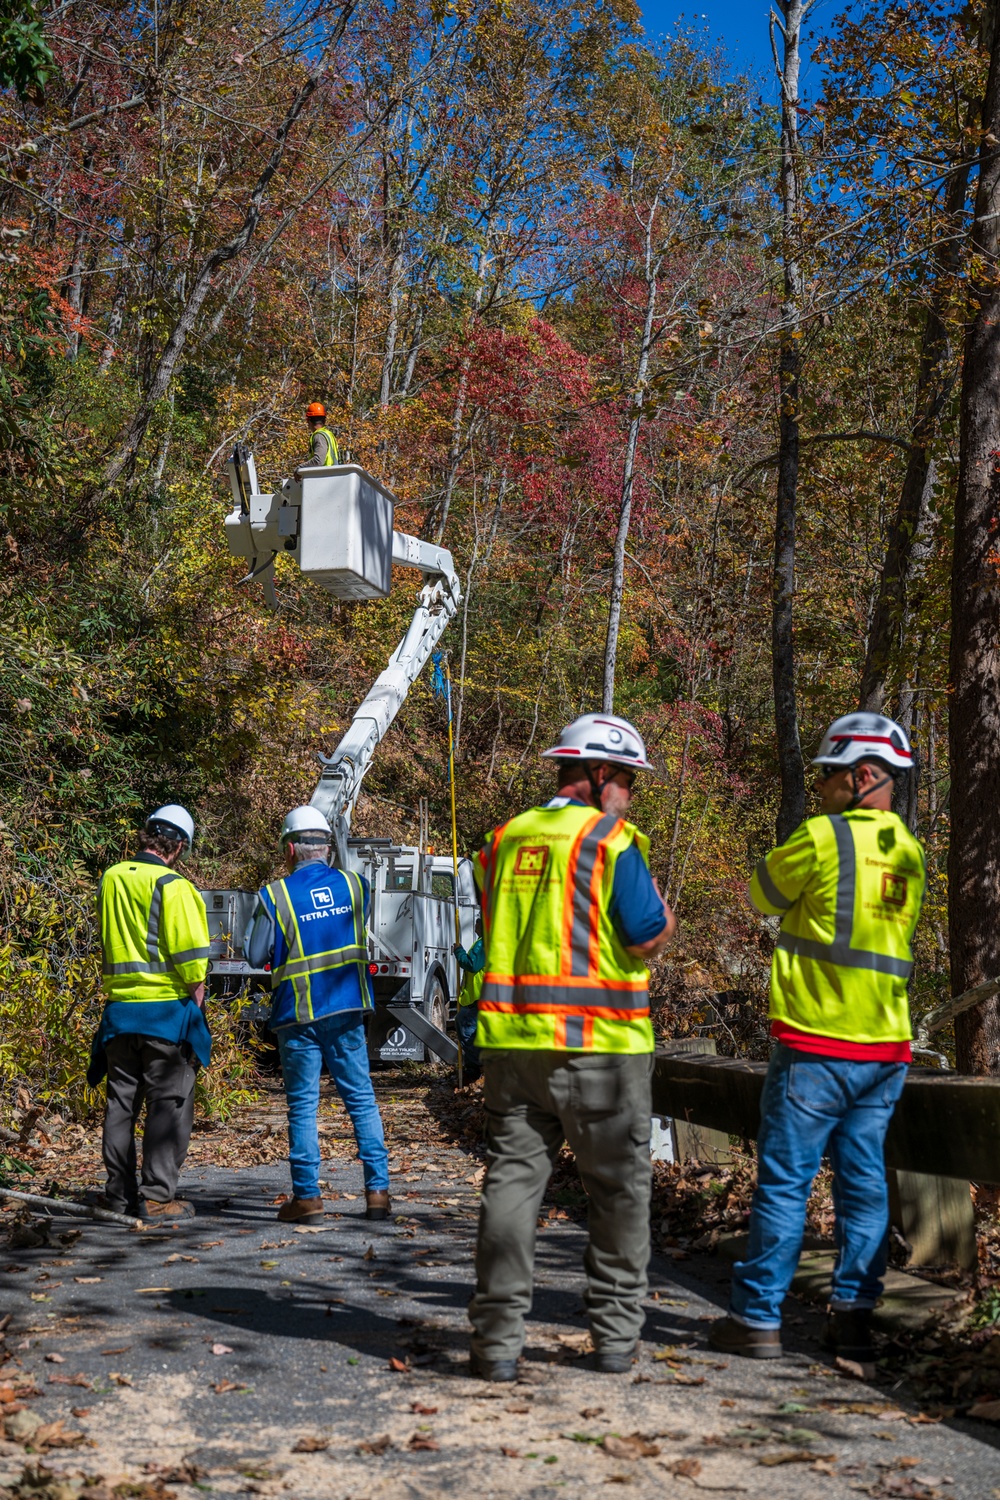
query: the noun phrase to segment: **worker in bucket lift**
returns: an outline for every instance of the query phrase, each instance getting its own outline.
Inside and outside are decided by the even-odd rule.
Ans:
[[[368,882],[354,871],[329,868],[332,832],[326,817],[312,806],[294,808],[283,821],[281,844],[288,874],[260,889],[243,949],[252,967],[272,969],[272,1007],[268,1024],[277,1036],[287,1102],[293,1197],[281,1206],[276,1217],[284,1223],[317,1218],[324,1214],[319,1180],[320,1156],[317,1120],[321,1069],[324,1061],[350,1118],[364,1172],[367,1219],[386,1220],[390,1210],[388,1163],[383,1127],[370,1076],[363,1016],[373,1008],[365,930],[369,896]]]
[[[302,469],[308,467],[330,467],[339,463],[339,451],[337,441],[333,433],[326,425],[326,408],[321,402],[313,402],[307,407],[306,418],[311,437],[310,452],[301,462],[296,471],[296,478],[300,477]]]

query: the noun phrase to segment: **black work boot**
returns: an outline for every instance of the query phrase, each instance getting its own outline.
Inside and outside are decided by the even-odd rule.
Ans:
[[[517,1359],[486,1360],[470,1351],[469,1366],[470,1377],[496,1383],[511,1383],[517,1380]]]
[[[874,1364],[877,1357],[872,1334],[872,1310],[859,1308],[831,1309],[828,1312],[823,1338],[824,1345],[833,1351],[837,1357],[863,1365]]]
[[[780,1330],[752,1327],[728,1316],[713,1322],[709,1328],[708,1341],[712,1348],[720,1352],[757,1359],[775,1359],[783,1356]]]
[[[593,1364],[596,1373],[619,1374],[629,1373],[637,1356],[637,1344],[633,1343],[627,1350],[607,1350],[595,1349]]]

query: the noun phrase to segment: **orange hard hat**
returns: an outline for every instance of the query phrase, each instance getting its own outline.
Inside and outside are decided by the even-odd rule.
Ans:
[[[315,417],[326,418],[326,411],[324,405],[319,402],[313,402],[308,405],[306,413],[307,417]]]

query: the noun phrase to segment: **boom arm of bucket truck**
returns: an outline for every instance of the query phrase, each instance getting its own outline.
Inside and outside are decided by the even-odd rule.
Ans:
[[[275,494],[259,494],[253,456],[238,444],[226,466],[235,504],[225,523],[230,552],[250,563],[244,583],[256,577],[263,583],[268,602],[274,604],[273,567],[278,552],[291,552],[303,575],[311,577],[337,598],[355,600],[388,596],[392,564],[418,570],[425,578],[408,631],[359,708],[333,754],[320,756],[322,771],[311,801],[328,819],[335,832],[339,864],[345,865],[351,820],[361,784],[377,748],[461,602],[460,587],[451,552],[392,528],[393,497],[379,481],[354,464],[303,468]]]

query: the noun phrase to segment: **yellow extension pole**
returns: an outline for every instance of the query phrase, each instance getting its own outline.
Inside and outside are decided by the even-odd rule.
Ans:
[[[456,943],[461,943],[461,934],[458,893],[457,819],[453,721],[450,666],[446,657],[445,664],[447,691],[448,715],[449,773],[450,783],[452,844],[453,858]]]
[[[453,865],[453,886],[456,944],[461,944],[461,932],[459,908],[458,877],[457,833],[456,793],[454,743],[450,664],[446,656],[445,664],[448,718],[448,737]],[[459,1088],[463,1088],[463,1062],[461,1038],[459,1038],[457,1065],[457,1079]]]

